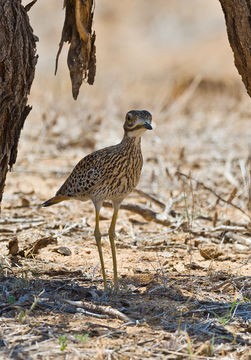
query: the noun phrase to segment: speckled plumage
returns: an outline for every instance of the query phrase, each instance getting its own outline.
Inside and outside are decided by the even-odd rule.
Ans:
[[[140,143],[140,138],[136,137],[129,137],[125,135],[119,144],[102,149],[88,155],[79,162],[65,182],[57,192],[55,196],[66,196],[70,198],[78,199],[83,201],[90,199],[95,203],[105,200],[122,201],[135,187],[139,180],[143,162]]]
[[[152,129],[151,124],[152,116],[148,111],[132,110],[127,113],[124,125],[124,136],[122,140],[119,144],[101,149],[90,154],[80,160],[64,183],[57,192],[55,196],[42,204],[42,206],[50,206],[65,200],[75,199],[83,201],[91,199],[95,207],[96,215],[96,224],[94,233],[99,253],[103,277],[105,286],[106,286],[106,278],[101,245],[101,234],[99,228],[99,215],[100,209],[104,200],[111,200],[113,203],[114,211],[111,224],[109,230],[109,237],[111,245],[113,261],[114,279],[114,285],[117,286],[117,267],[115,246],[114,242],[115,236],[115,226],[118,212],[120,205],[123,200],[135,187],[139,180],[143,162],[141,150],[141,140],[140,136],[148,129]]]

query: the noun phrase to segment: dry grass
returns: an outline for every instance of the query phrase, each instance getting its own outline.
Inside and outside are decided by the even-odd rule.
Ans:
[[[93,88],[83,87],[78,102],[72,101],[69,77],[62,57],[57,78],[52,75],[63,16],[58,3],[43,0],[31,10],[33,27],[40,38],[39,52],[40,60],[30,100],[34,108],[25,126],[20,143],[18,162],[7,181],[0,224],[1,258],[0,306],[1,318],[0,359],[250,359],[251,272],[250,267],[251,228],[250,221],[250,124],[251,106],[232,62],[232,55],[227,42],[221,10],[217,1],[191,0],[191,7],[187,8],[187,0],[175,1],[160,0],[147,3],[142,0],[121,2],[99,0],[96,5],[96,16],[98,72]],[[132,193],[125,203],[148,207],[155,218],[151,221],[130,211],[121,209],[117,229],[117,246],[121,291],[117,296],[103,293],[98,257],[93,235],[94,215],[91,203],[69,202],[43,210],[38,205],[52,195],[78,160],[91,151],[119,141],[122,135],[121,126],[125,112],[132,108],[145,108],[153,113],[156,129],[143,138],[144,168],[138,192]],[[102,214],[103,243],[108,275],[112,277],[111,253],[106,235],[112,211],[104,207]],[[8,247],[19,255],[10,257]]]

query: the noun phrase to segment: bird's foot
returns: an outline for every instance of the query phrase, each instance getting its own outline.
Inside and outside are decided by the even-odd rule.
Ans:
[[[119,286],[117,283],[116,286],[112,285],[106,285],[104,288],[104,293],[103,293],[105,297],[110,298],[116,296],[119,292]]]

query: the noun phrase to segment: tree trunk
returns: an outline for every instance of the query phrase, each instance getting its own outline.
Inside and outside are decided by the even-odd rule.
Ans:
[[[30,26],[26,10],[21,4],[21,0],[0,0],[0,96],[0,205],[1,203],[5,181],[8,169],[11,169],[16,160],[17,154],[17,148],[21,130],[26,118],[32,108],[27,105],[27,97],[29,93],[34,76],[37,59],[36,52],[36,39]]]
[[[249,95],[251,96],[251,0],[219,0],[221,4],[225,17],[226,24],[229,41],[234,54],[234,58],[236,66]]]

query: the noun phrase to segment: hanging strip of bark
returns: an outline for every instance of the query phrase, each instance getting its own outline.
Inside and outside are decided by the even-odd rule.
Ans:
[[[85,79],[91,86],[94,82],[96,70],[96,61],[95,32],[92,32],[92,25],[94,9],[94,4],[93,0],[64,0],[65,15],[65,19],[56,60],[55,74],[57,73],[58,61],[64,42],[70,43],[70,48],[69,48],[67,61],[72,84],[72,94],[75,101],[78,97],[80,86]]]
[[[8,169],[11,169],[16,160],[18,143],[21,131],[26,118],[32,108],[27,105],[27,99],[34,77],[37,59],[36,52],[36,43],[37,39],[34,35],[25,9],[21,4],[20,0],[0,0],[0,96],[0,204],[1,201],[7,173]]]
[[[228,36],[229,41],[234,54],[235,65],[240,75],[250,97],[251,95],[251,0],[219,0],[221,4],[225,17],[226,24]]]

